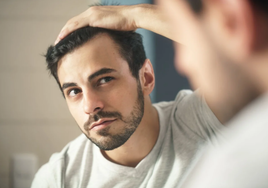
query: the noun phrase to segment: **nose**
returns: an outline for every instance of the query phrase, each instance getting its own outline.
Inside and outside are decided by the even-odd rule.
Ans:
[[[83,93],[83,108],[85,113],[87,114],[96,113],[98,111],[102,110],[104,106],[104,104],[101,98],[98,94],[88,91],[87,91]]]

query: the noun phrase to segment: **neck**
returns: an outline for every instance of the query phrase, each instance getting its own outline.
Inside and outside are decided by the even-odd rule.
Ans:
[[[148,155],[153,148],[157,140],[159,132],[159,125],[158,114],[156,110],[152,105],[150,101],[149,97],[146,97],[144,103],[144,115],[141,122],[133,134],[128,140],[127,142],[118,148],[110,151],[101,151],[104,157],[109,160],[115,163],[120,164],[125,166],[134,167],[144,158]]]

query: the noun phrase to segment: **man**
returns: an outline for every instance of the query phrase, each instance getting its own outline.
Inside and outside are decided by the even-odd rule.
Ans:
[[[205,46],[207,53],[204,59],[200,54],[194,58],[198,58],[199,63],[205,66],[212,67],[218,64],[228,70],[223,72],[219,83],[228,83],[233,90],[226,90],[224,94],[220,94],[226,86],[217,87],[216,83],[205,80],[211,84],[203,88],[207,96],[209,95],[215,99],[210,104],[214,106],[232,101],[237,107],[236,112],[236,116],[226,125],[228,129],[222,133],[226,140],[219,142],[219,145],[209,145],[200,160],[194,168],[185,182],[183,187],[189,187],[212,188],[216,187],[231,188],[248,188],[257,187],[261,188],[268,187],[267,175],[268,173],[268,138],[266,134],[268,130],[268,121],[267,117],[268,111],[268,42],[268,5],[267,1],[256,0],[230,1],[226,0],[222,1],[218,0],[214,1],[205,0],[201,1],[190,1],[193,3],[188,4],[184,1],[160,1],[163,7],[176,31],[180,30],[184,38],[188,38],[187,43],[192,52],[196,52],[194,45],[194,41]],[[191,77],[193,82],[198,83],[204,86],[204,82],[196,78],[193,73],[198,65],[191,64],[192,68],[188,65],[181,65],[184,69],[186,74]],[[185,32],[189,30],[191,26],[197,28],[198,34],[190,36]],[[187,16],[188,25],[183,24],[180,13]],[[218,78],[216,74],[211,74],[212,78]],[[180,24],[186,25],[183,29]],[[199,71],[204,72],[206,68]],[[193,59],[193,63],[198,59]],[[185,62],[182,58],[180,62]]]
[[[268,187],[267,175],[268,171],[268,152],[266,144],[268,142],[266,134],[268,122],[266,117],[268,113],[267,91],[268,49],[267,35],[268,29],[268,5],[266,1],[252,0],[237,1],[221,0],[212,1],[208,0],[193,0],[189,1],[167,0],[159,0],[160,4],[167,15],[171,24],[167,28],[172,28],[173,34],[165,34],[186,45],[185,49],[177,46],[176,51],[178,55],[176,63],[179,70],[189,77],[193,86],[200,86],[205,94],[209,106],[217,111],[222,111],[221,116],[224,121],[231,119],[233,115],[237,114],[228,125],[224,135],[226,142],[220,141],[218,146],[209,146],[199,162],[190,174],[183,187]],[[86,17],[82,20],[79,15],[71,20],[63,29],[59,37],[62,38],[69,31],[77,27],[71,24],[76,21],[78,27],[84,24],[84,20],[89,20],[89,24],[97,23]],[[89,10],[82,15],[93,14],[103,14],[103,10]],[[145,25],[137,25],[141,28]],[[228,104],[232,104],[231,110]]]
[[[222,126],[203,99],[190,91],[181,91],[173,102],[163,102],[152,106],[149,95],[154,87],[154,73],[150,61],[146,58],[140,34],[130,31],[122,32],[90,27],[84,27],[73,32],[61,41],[48,49],[46,56],[48,68],[58,83],[72,115],[76,121],[83,134],[69,144],[59,153],[53,155],[48,163],[43,166],[37,173],[31,187],[161,187],[175,187],[181,180],[199,148],[219,130]]]

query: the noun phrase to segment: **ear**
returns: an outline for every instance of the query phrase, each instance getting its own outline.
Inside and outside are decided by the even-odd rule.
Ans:
[[[206,28],[209,30],[209,34],[212,38],[218,47],[222,50],[229,56],[240,62],[246,59],[252,51],[254,47],[256,38],[255,37],[254,14],[253,8],[249,1],[250,0],[204,0],[204,7],[203,16]]]
[[[145,95],[149,95],[152,91],[154,89],[155,83],[155,79],[153,67],[149,59],[146,59],[142,67],[139,72],[140,81],[144,96]]]

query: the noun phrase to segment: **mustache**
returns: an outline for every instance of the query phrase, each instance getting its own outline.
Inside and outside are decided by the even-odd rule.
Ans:
[[[116,112],[100,111],[98,113],[90,115],[88,120],[84,123],[84,129],[87,130],[92,123],[99,120],[99,119],[104,118],[114,118],[119,119],[123,121],[123,119],[121,113],[114,111]]]

